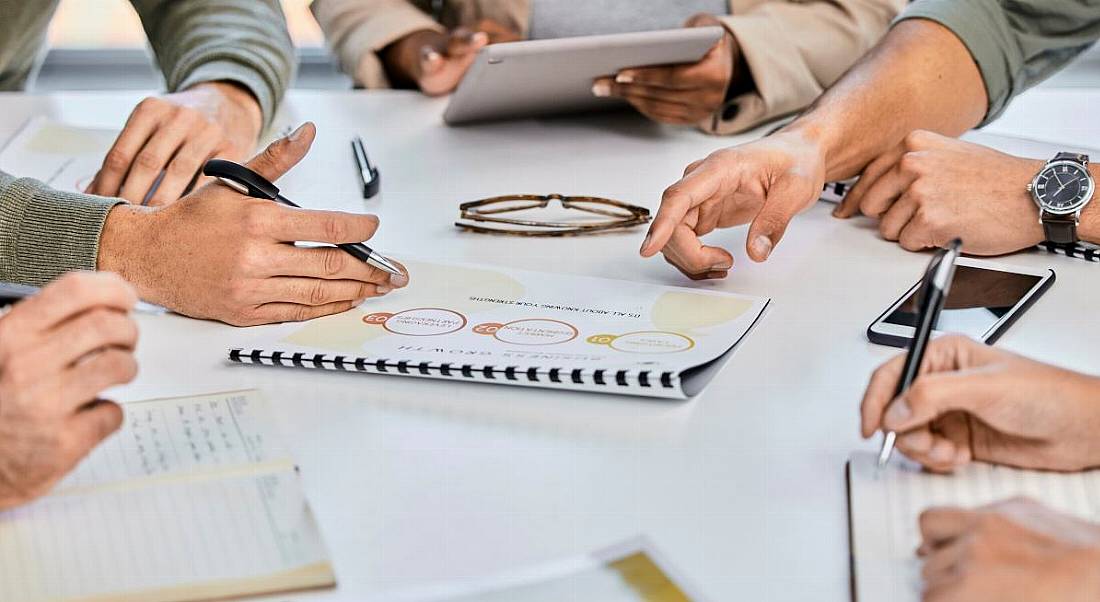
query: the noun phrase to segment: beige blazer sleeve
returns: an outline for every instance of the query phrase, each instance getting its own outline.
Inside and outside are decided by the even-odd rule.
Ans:
[[[321,27],[332,51],[338,58],[344,72],[352,76],[357,85],[369,88],[380,88],[391,87],[377,53],[390,44],[411,33],[422,30],[444,31],[443,27],[429,15],[407,0],[314,0],[309,7]]]
[[[766,121],[796,112],[806,107],[834,82],[885,33],[891,21],[905,5],[905,0],[799,0],[746,3],[755,5],[739,11],[738,0],[734,0],[732,15],[720,18],[741,47],[755,85],[754,91],[732,98],[714,117],[699,125],[706,131],[717,134],[731,134],[750,129]]]

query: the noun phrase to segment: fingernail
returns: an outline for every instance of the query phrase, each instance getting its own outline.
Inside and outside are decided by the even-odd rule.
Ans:
[[[617,83],[626,84],[633,83],[634,79],[632,75],[628,73],[618,73],[615,79]]]
[[[841,207],[837,206],[832,212],[832,216],[834,217],[838,217],[838,218],[842,216]]]
[[[639,250],[640,253],[644,253],[648,247],[650,243],[652,234],[648,232],[647,233]]]
[[[297,141],[300,137],[304,131],[306,124],[304,123],[288,135],[288,139],[291,141]]]
[[[711,271],[727,271],[732,268],[732,264],[729,262],[721,262],[713,265],[710,268]]]
[[[390,286],[382,285],[377,285],[376,290],[377,294],[382,295],[387,294],[393,290]]]
[[[592,94],[597,97],[601,97],[601,98],[610,96],[610,86],[607,82],[603,81],[598,81],[593,84],[592,89]]]
[[[406,274],[402,273],[403,274],[394,274],[390,276],[390,284],[395,288],[400,288],[406,286],[410,280]]]
[[[931,546],[926,543],[922,543],[918,548],[916,553],[918,557],[923,557],[929,554],[932,550]]]
[[[884,426],[893,429],[902,425],[910,418],[912,414],[911,409],[908,404],[904,399],[898,399],[889,407],[884,417]]]
[[[478,32],[473,36],[473,40],[475,44],[487,44],[489,40],[488,34],[484,32]]]
[[[771,254],[773,247],[773,243],[767,236],[759,235],[754,240],[752,244],[754,253],[760,257],[763,260],[767,259]]]
[[[430,49],[425,52],[423,56],[425,61],[432,62],[436,61],[441,59],[442,57],[440,53],[434,50]]]

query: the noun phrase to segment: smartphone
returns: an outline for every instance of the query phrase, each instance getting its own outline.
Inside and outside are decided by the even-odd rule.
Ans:
[[[934,328],[933,337],[945,333],[960,333],[991,345],[1036,301],[1049,289],[1056,277],[1055,272],[1049,269],[1028,269],[968,258],[958,258],[950,290],[941,313]],[[872,343],[904,348],[908,346],[913,335],[918,315],[920,281],[914,285],[874,321],[867,330],[867,336]]]

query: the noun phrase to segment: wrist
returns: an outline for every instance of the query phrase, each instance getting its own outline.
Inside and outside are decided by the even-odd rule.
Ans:
[[[97,258],[97,270],[117,273],[134,286],[141,298],[154,302],[160,301],[146,283],[140,257],[143,249],[149,249],[150,230],[153,220],[153,209],[129,204],[119,204],[112,208],[105,221],[101,235]]]
[[[1081,240],[1100,245],[1100,165],[1089,163],[1089,170],[1096,185],[1093,197],[1081,212],[1078,228],[1078,236]]]
[[[237,109],[228,117],[236,122],[243,117],[257,137],[263,125],[263,114],[258,100],[250,90],[241,84],[231,81],[210,81],[194,85],[188,90],[203,90],[219,96],[227,103]],[[219,110],[220,116],[225,114]]]

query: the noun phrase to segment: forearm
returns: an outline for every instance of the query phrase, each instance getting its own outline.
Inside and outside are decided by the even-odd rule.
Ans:
[[[273,0],[193,0],[186,2],[163,0],[131,0],[140,16],[170,91],[183,90],[204,82],[232,82],[248,92],[255,98],[263,116],[264,123],[268,125],[292,78],[296,59],[279,3]]]
[[[981,122],[988,104],[982,77],[967,48],[952,32],[937,23],[920,19],[901,22],[863,59],[832,88],[816,101],[806,113],[783,130],[802,135],[819,146],[826,159],[826,178],[831,181],[856,176],[867,163],[894,147],[912,130],[923,129],[955,137]]]
[[[817,98],[881,38],[905,2],[901,0],[832,0],[799,2],[765,2],[749,10],[718,18],[735,39],[741,67],[737,69],[725,104],[714,126],[715,133],[734,133],[754,127],[765,121],[802,110]],[[783,36],[775,36],[776,31],[784,32]]]
[[[68,271],[95,269],[101,234],[108,212],[122,200],[52,190],[40,182],[25,178],[19,179],[0,172],[0,280],[36,285],[41,285]]]

